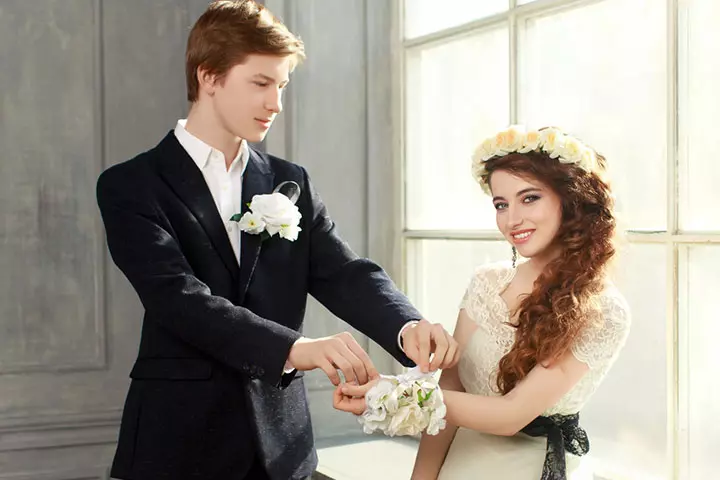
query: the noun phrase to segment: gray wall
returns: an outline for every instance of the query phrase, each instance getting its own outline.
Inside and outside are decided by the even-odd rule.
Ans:
[[[0,194],[2,248],[0,252],[0,279],[0,480],[84,480],[105,478],[114,447],[121,409],[138,343],[141,309],[136,295],[108,257],[94,197],[95,180],[102,169],[153,146],[186,111],[183,65],[184,46],[190,25],[205,8],[206,0],[1,0],[0,9]],[[280,0],[266,2],[306,40],[309,59],[296,73],[287,100],[287,112],[267,141],[268,150],[307,166],[346,239],[360,254],[368,255],[393,268],[399,260],[393,249],[395,232],[385,209],[394,205],[390,123],[388,35],[390,23],[389,2],[374,0]],[[332,413],[327,380],[320,375],[308,376],[316,432],[319,440],[360,433],[353,417]],[[347,327],[316,304],[311,305],[305,334],[313,337],[339,332]],[[358,335],[375,356],[382,371],[391,368],[391,361]]]

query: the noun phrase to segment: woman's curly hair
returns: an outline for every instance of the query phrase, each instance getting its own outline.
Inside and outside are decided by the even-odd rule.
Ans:
[[[609,185],[602,177],[607,162],[603,156],[597,155],[598,171],[589,172],[576,165],[563,163],[541,152],[532,151],[527,153],[514,153],[489,159],[485,164],[487,171],[482,180],[490,183],[493,172],[502,170],[517,176],[539,181],[554,191],[560,198],[562,205],[562,223],[554,241],[564,252],[549,263],[535,282],[532,292],[522,300],[518,308],[515,341],[510,351],[500,360],[497,387],[503,395],[512,390],[538,363],[549,365],[564,355],[587,327],[593,318],[594,300],[603,289],[606,269],[615,252],[613,241],[616,225],[613,209],[613,199]]]

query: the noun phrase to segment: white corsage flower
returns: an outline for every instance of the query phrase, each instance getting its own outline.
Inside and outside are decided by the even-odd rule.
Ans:
[[[365,396],[367,405],[365,412],[359,417],[359,421],[362,425],[365,433],[370,434],[377,430],[389,436],[418,436],[424,431],[434,436],[447,425],[444,419],[446,412],[442,393],[435,378],[431,373],[423,374],[417,367],[405,374],[397,376],[382,376],[378,384],[369,390]]]
[[[301,215],[297,206],[287,197],[281,193],[276,193],[255,195],[249,205],[250,211],[243,214],[236,214],[229,220],[238,222],[240,230],[250,234],[261,234],[264,240],[278,234],[279,237],[292,241],[296,240],[301,229],[299,223]]]

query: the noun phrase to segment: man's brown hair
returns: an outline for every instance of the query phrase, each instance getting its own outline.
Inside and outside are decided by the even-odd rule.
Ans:
[[[209,73],[217,76],[221,80],[233,66],[243,63],[250,54],[283,56],[294,55],[296,64],[305,58],[303,42],[296,36],[266,8],[252,0],[219,0],[210,4],[208,8],[195,23],[188,38],[186,54],[186,70],[187,96],[189,103],[198,100],[199,84],[196,71],[201,67]]]

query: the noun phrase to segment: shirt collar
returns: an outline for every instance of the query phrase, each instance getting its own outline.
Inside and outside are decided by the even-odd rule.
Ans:
[[[197,166],[201,170],[205,168],[212,158],[216,158],[222,161],[224,166],[224,155],[219,151],[198,138],[185,129],[187,119],[179,119],[175,128],[174,133],[178,141],[187,152]],[[237,154],[231,165],[231,169],[236,168],[238,161],[243,172],[247,165],[249,157],[249,150],[247,142],[243,139]]]

